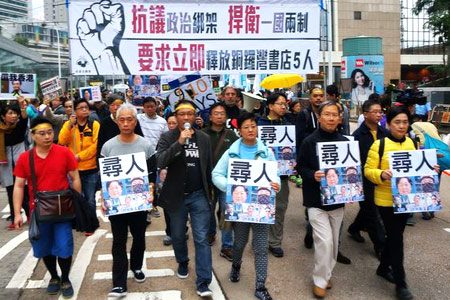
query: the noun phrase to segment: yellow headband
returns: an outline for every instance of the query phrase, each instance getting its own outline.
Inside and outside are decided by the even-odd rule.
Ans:
[[[182,104],[180,105],[174,110],[177,111],[181,109],[189,109],[193,111],[195,111],[195,109],[192,105],[188,104]]]
[[[323,89],[319,88],[313,88],[311,91],[311,93],[315,91],[315,90],[319,90],[320,92],[324,93]]]
[[[34,131],[41,129],[52,129],[52,128],[51,124],[47,123],[43,123],[39,124],[32,128],[31,130]]]

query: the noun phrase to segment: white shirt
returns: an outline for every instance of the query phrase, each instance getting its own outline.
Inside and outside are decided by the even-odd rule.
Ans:
[[[156,149],[156,146],[162,133],[168,131],[167,123],[165,119],[157,115],[156,115],[154,119],[150,118],[144,113],[138,115],[138,120],[143,133],[145,138],[150,142],[154,149]]]

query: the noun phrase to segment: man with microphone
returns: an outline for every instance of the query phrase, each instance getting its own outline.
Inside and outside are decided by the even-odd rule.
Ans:
[[[162,134],[157,147],[156,159],[158,169],[167,168],[167,175],[160,193],[159,204],[170,217],[171,236],[176,259],[178,265],[177,276],[182,280],[189,276],[188,264],[189,260],[186,239],[186,226],[188,215],[190,215],[193,236],[195,247],[195,263],[197,294],[202,297],[211,296],[212,292],[208,287],[212,278],[212,268],[211,249],[208,242],[208,236],[210,220],[210,201],[212,158],[210,140],[207,134],[192,127],[195,120],[195,108],[192,102],[182,99],[175,107],[175,111],[178,127]]]

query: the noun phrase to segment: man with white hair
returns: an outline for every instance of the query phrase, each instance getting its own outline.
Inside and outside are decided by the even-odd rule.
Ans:
[[[138,282],[144,282],[146,278],[142,270],[145,247],[145,241],[146,221],[147,211],[138,211],[115,215],[109,217],[113,238],[112,252],[113,258],[113,287],[108,296],[111,297],[124,297],[127,293],[127,282],[128,262],[126,248],[128,226],[133,237],[133,241],[130,253],[130,268],[134,275],[134,279]],[[125,103],[117,110],[116,119],[120,134],[107,141],[102,147],[100,157],[106,157],[115,156],[135,153],[144,152],[149,173],[148,176],[150,185],[154,185],[155,179],[155,173],[151,171],[154,169],[150,164],[150,159],[156,149],[144,138],[134,133],[137,123],[137,110],[132,104]],[[102,211],[107,209],[102,201]]]

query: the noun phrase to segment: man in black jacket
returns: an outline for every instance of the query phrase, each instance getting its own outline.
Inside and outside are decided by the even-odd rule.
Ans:
[[[189,213],[191,221],[193,237],[195,246],[197,294],[202,297],[211,296],[212,292],[208,287],[212,279],[212,267],[211,250],[208,240],[208,236],[210,220],[210,200],[212,160],[210,140],[207,134],[199,130],[192,129],[195,118],[195,109],[191,101],[182,100],[175,107],[175,115],[177,119],[178,127],[162,134],[157,149],[156,160],[158,169],[167,168],[167,176],[161,190],[159,201],[159,205],[163,207],[170,217],[171,236],[176,258],[178,265],[177,276],[182,279],[189,277],[188,264],[189,260],[186,239],[186,225]]]
[[[354,240],[361,243],[365,241],[359,232],[366,228],[370,238],[374,245],[375,252],[378,257],[380,256],[384,247],[385,239],[385,233],[379,219],[374,201],[374,189],[375,185],[367,179],[363,173],[363,181],[364,201],[359,202],[360,208],[359,212],[353,223],[349,226],[348,231]],[[357,130],[353,134],[356,141],[359,141],[359,145],[361,160],[361,166],[365,165],[369,150],[374,141],[387,136],[389,132],[378,124],[382,117],[383,112],[380,103],[376,100],[370,100],[365,101],[362,107],[365,120]],[[364,170],[362,166],[362,173]]]

